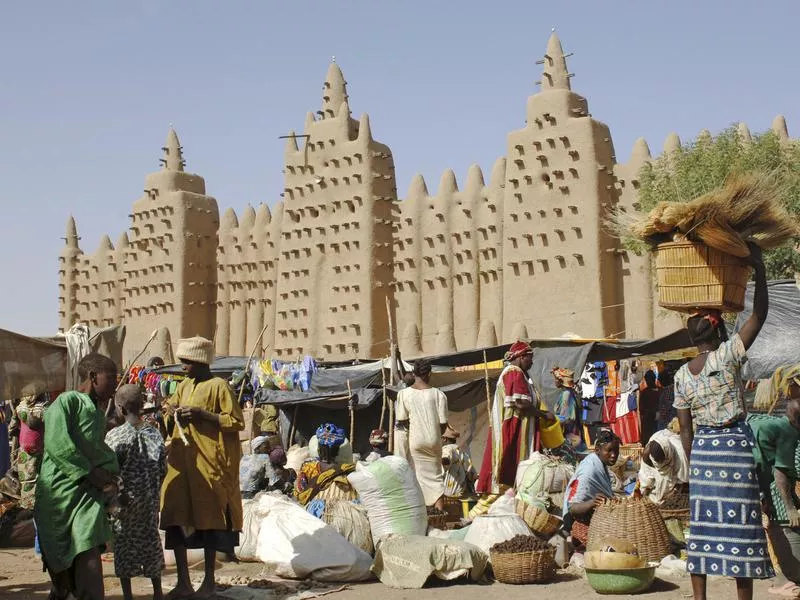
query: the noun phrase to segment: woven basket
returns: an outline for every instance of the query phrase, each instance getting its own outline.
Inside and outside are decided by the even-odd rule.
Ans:
[[[746,287],[753,271],[744,259],[729,255],[704,245],[685,241],[660,244],[656,250],[656,266],[660,307],[681,312],[693,312],[700,308],[715,309],[725,312],[739,312],[743,310]]]
[[[500,553],[490,550],[490,555],[492,567],[496,580],[502,583],[518,585],[523,584],[546,583],[554,577],[556,569],[555,556],[557,550],[553,547],[545,550],[516,553]]]
[[[546,538],[552,537],[561,525],[561,521],[558,517],[553,515],[546,511],[517,499],[515,504],[516,512],[534,533]]]
[[[599,543],[603,538],[612,537],[628,541],[636,545],[640,556],[648,561],[659,561],[670,553],[670,539],[666,526],[657,506],[645,498],[628,497],[624,499],[616,499],[606,502],[595,509],[589,528],[587,548],[591,550],[594,544]]]
[[[445,530],[448,520],[448,514],[442,514],[438,515],[428,515],[428,529],[434,529]]]

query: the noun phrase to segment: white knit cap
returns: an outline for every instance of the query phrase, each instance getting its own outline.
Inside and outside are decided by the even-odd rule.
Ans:
[[[210,365],[214,359],[214,347],[212,341],[199,336],[190,338],[181,339],[178,344],[176,356],[179,360],[185,360]]]

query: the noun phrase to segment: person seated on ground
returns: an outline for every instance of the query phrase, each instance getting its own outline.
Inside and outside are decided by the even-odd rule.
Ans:
[[[369,439],[371,450],[364,460],[365,462],[370,463],[386,456],[389,454],[387,449],[388,435],[383,429],[376,429],[371,432]]]
[[[800,501],[794,491],[800,466],[798,442],[800,438],[800,364],[791,367],[779,368],[773,377],[773,396],[776,400],[787,398],[786,416],[782,417],[754,414],[746,418],[755,438],[754,457],[757,465],[758,479],[765,502],[765,512],[769,520],[767,534],[774,550],[781,573],[776,578],[776,586],[768,591],[773,594],[793,598],[800,597],[800,527]]]
[[[285,495],[292,496],[297,475],[294,469],[286,468],[287,460],[286,453],[282,447],[275,447],[268,453],[272,471],[266,491],[278,491]]]
[[[316,498],[330,500],[338,499],[353,500],[357,495],[347,480],[347,475],[355,470],[355,465],[351,463],[337,464],[337,458],[340,450],[345,441],[345,433],[343,429],[331,423],[327,423],[318,428],[315,435],[318,449],[318,458],[311,458],[303,463],[295,485],[295,497],[301,505],[306,506]]]
[[[661,506],[669,505],[670,509],[688,508],[688,492],[689,470],[688,460],[682,445],[680,435],[666,428],[653,434],[649,442],[643,450],[640,469],[638,477],[640,493],[655,504]]]
[[[577,523],[588,526],[595,509],[606,500],[614,497],[614,493],[609,468],[617,463],[619,456],[621,439],[609,430],[601,430],[596,439],[594,452],[590,454],[580,462],[573,477],[569,481],[565,492],[562,513],[565,529],[572,532],[573,538],[582,543],[586,541],[583,537],[583,533],[573,532],[573,526]]]
[[[459,447],[456,443],[461,434],[448,424],[442,436],[442,463],[444,470],[445,497],[460,498],[472,493],[474,481],[477,480],[477,473],[472,463],[469,453]]]
[[[270,446],[267,436],[259,436],[250,441],[251,453],[241,457],[239,471],[239,481],[242,499],[251,499],[261,491],[267,489],[270,479],[273,475],[270,458]]]

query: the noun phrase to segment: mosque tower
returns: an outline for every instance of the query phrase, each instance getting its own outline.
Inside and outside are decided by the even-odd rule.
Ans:
[[[388,324],[385,315],[385,297],[393,292],[390,283],[393,279],[392,217],[396,191],[393,159],[390,149],[372,138],[369,117],[365,114],[357,121],[351,117],[345,80],[339,67],[334,61],[329,68],[324,85],[322,106],[316,115],[308,113],[302,135],[290,134],[285,153],[285,181],[283,214],[277,277],[274,356],[287,359],[309,354],[326,360],[385,355],[388,351]]]
[[[624,330],[623,294],[618,244],[605,230],[605,221],[616,201],[613,168],[615,157],[608,126],[591,118],[586,99],[571,90],[571,78],[559,37],[553,31],[542,62],[541,91],[528,99],[526,127],[508,134],[506,180],[503,213],[503,314],[502,341],[509,341],[521,330],[537,337],[557,336],[569,332],[595,337],[611,336]],[[558,298],[563,310],[552,303]]]

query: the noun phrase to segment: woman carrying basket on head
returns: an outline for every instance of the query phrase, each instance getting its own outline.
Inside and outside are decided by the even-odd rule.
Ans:
[[[704,311],[689,318],[687,328],[691,340],[697,347],[699,355],[676,372],[674,384],[675,406],[678,413],[682,443],[690,463],[690,528],[687,569],[691,575],[694,600],[706,599],[706,575],[736,577],[738,600],[750,600],[753,596],[753,579],[771,578],[774,574],[768,555],[765,534],[762,526],[760,496],[753,453],[754,435],[745,420],[746,413],[741,373],[747,350],[757,337],[767,317],[768,301],[766,274],[760,248],[750,243],[751,262],[755,270],[755,291],[752,314],[738,333],[729,340],[719,311]]]

